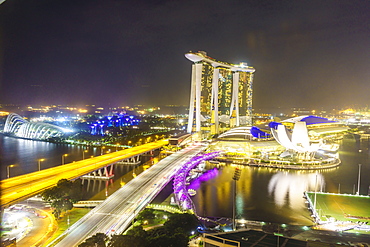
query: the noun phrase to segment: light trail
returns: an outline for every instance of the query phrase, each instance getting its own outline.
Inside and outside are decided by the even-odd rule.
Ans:
[[[8,206],[19,201],[35,195],[50,187],[55,186],[60,179],[65,179],[72,180],[116,162],[130,158],[162,147],[163,146],[168,144],[168,140],[162,140],[160,141],[154,142],[131,148],[95,157],[74,162],[35,172],[14,177],[0,181],[1,195],[1,206],[3,207]]]
[[[194,145],[180,151],[160,161],[147,170],[143,172],[109,197],[102,203],[93,209],[73,225],[62,235],[48,246],[76,246],[82,242],[87,238],[92,236],[97,233],[104,233],[108,235],[119,234],[125,231],[132,222],[132,221],[142,209],[155,198],[155,197],[172,178],[178,171],[184,163],[188,161],[194,156],[203,151],[206,147],[202,145]]]

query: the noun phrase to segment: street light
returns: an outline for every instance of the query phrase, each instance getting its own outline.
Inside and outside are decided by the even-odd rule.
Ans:
[[[101,155],[103,155],[103,150],[106,148],[104,147],[105,146],[101,147]]]
[[[358,164],[359,166],[358,181],[358,186],[357,195],[359,195],[360,191],[360,180],[361,168],[361,164]]]
[[[62,157],[62,165],[64,165],[66,155],[67,156],[69,155],[67,154],[63,154]]]
[[[13,165],[8,165],[7,168],[7,178],[11,177],[10,176],[10,167],[14,167],[18,165],[15,164],[11,164]]]
[[[236,197],[236,192],[237,194],[236,188],[237,190],[236,185],[237,182],[240,178],[241,174],[241,170],[239,168],[235,168],[234,175],[232,179],[234,180],[233,193],[234,191],[233,200],[233,220],[232,224],[233,230],[234,232],[236,229]]]
[[[38,169],[40,172],[41,168],[41,162],[45,160],[43,157],[42,159],[38,159]]]
[[[88,150],[84,150],[82,154],[83,156],[83,161],[85,159],[84,154],[88,152]]]

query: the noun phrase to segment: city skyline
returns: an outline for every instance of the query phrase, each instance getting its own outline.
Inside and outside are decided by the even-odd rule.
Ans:
[[[344,107],[354,105],[369,105],[368,94],[370,87],[368,82],[369,52],[368,44],[370,40],[368,11],[370,3],[361,1],[336,1],[284,2],[266,1],[262,2],[246,1],[217,2],[205,1],[194,2],[146,1],[119,2],[115,1],[33,1],[13,0],[3,2],[0,6],[1,44],[0,62],[0,103],[31,104],[90,104],[115,105],[149,104],[153,105],[168,104],[187,105],[190,95],[190,63],[184,56],[185,52],[202,50],[207,51],[210,56],[237,64],[243,61],[256,69],[253,92],[253,108],[280,107]]]

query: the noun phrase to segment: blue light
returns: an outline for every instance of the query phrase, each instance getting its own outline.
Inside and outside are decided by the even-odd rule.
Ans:
[[[253,126],[250,130],[250,134],[251,133],[253,137],[258,138],[269,138],[270,136],[271,135],[261,130],[257,127]]]
[[[329,123],[333,123],[336,121],[331,121],[326,118],[315,116],[310,115],[310,116],[305,117],[300,120],[306,122],[307,125],[316,124]]]
[[[269,128],[277,129],[277,126],[280,125],[281,125],[281,123],[275,122],[271,122],[267,125],[269,125]]]

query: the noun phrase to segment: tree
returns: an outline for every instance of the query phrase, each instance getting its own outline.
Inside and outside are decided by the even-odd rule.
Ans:
[[[103,233],[96,233],[96,234],[89,238],[85,240],[86,241],[77,246],[79,247],[106,247],[106,242],[108,239],[108,237]]]
[[[146,220],[151,220],[155,218],[154,210],[152,209],[148,209],[148,208],[146,209],[141,212],[140,213],[137,217],[137,219],[141,221]]]
[[[196,229],[198,222],[197,218],[191,214],[172,214],[168,220],[162,227],[157,227],[147,231],[144,230],[142,226],[135,226],[127,232],[127,235],[116,235],[112,237],[108,247],[144,247],[148,246],[165,247],[188,247],[189,236],[191,231]],[[154,216],[153,210],[145,210],[139,215],[144,219],[153,218]]]
[[[171,246],[170,232],[169,232],[167,228],[162,226],[163,227],[158,227],[150,230],[148,231],[148,235],[147,239],[149,244],[149,246],[155,246],[159,247],[166,246]]]
[[[168,228],[169,229],[175,229],[179,228],[183,229],[183,232],[189,235],[191,231],[195,231],[199,223],[196,217],[192,214],[186,214],[188,213],[184,214],[174,214],[170,216],[168,221],[164,223],[164,226]]]
[[[162,227],[155,228],[153,229],[148,231],[148,236],[147,241],[148,239],[149,246],[164,247],[187,247],[189,239],[187,234],[184,232],[182,228],[172,229],[164,226]]]
[[[149,238],[149,244],[150,246],[163,247],[170,247],[174,246],[172,242],[172,240],[170,236],[165,234],[164,235],[160,235],[152,238]],[[179,245],[178,247],[180,247]]]
[[[113,235],[109,243],[108,247],[142,247],[149,246],[146,239],[141,237],[130,235]]]
[[[148,230],[147,233],[148,239],[156,238],[162,236],[169,235],[171,234],[171,230],[167,229],[166,227],[162,226],[163,227],[158,227]]]
[[[147,234],[148,235],[146,231],[145,231],[141,225],[137,226],[133,226],[127,233],[127,235],[130,235],[136,237],[143,238],[147,238]]]
[[[59,218],[60,214],[73,208],[73,204],[81,199],[82,184],[80,178],[72,182],[66,179],[62,179],[58,181],[57,185],[53,187],[42,192],[42,196],[43,200],[49,202],[54,209],[53,213],[56,218]]]

